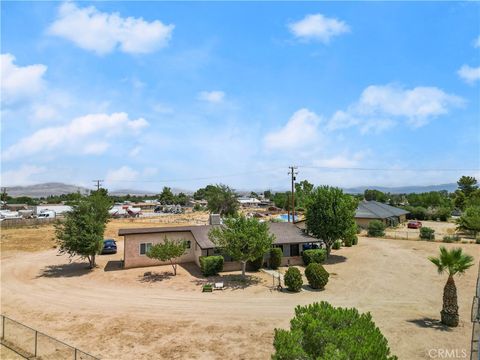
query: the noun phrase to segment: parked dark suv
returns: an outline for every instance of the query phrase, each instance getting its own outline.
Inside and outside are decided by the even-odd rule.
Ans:
[[[103,248],[101,254],[116,254],[117,252],[117,246],[115,240],[111,239],[105,239],[103,244]]]

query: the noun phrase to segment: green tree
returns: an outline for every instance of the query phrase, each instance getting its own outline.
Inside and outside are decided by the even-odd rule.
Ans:
[[[464,210],[466,205],[466,199],[465,195],[462,191],[458,190],[456,190],[455,193],[454,201],[454,205],[457,209]]]
[[[217,213],[223,216],[233,216],[238,212],[239,205],[236,194],[233,189],[223,184],[219,184],[211,187],[206,191],[206,199],[208,202],[207,209],[212,213]]]
[[[266,222],[260,222],[255,218],[246,218],[244,215],[236,217],[230,217],[224,220],[223,226],[213,228],[209,233],[209,238],[216,246],[220,248],[222,252],[229,256],[234,260],[242,262],[242,276],[245,277],[245,270],[247,261],[254,261],[265,254],[271,247],[275,239],[274,235],[270,234],[268,226]]]
[[[471,193],[469,197],[466,201],[466,206],[469,207],[476,206],[480,207],[480,189],[477,189]]]
[[[355,224],[354,218],[358,202],[351,196],[343,193],[342,189],[326,186],[322,186],[314,189],[312,193],[311,198],[307,205],[306,220],[307,231],[315,237],[322,240],[325,244],[327,249],[327,257],[329,256],[332,246],[335,241],[346,237],[351,229]]]
[[[155,259],[161,261],[169,261],[173,269],[174,277],[177,272],[177,259],[184,254],[187,247],[187,240],[170,240],[165,236],[164,242],[151,246],[146,255],[150,258]]]
[[[374,190],[366,189],[364,192],[364,199],[368,201],[372,201],[372,200],[384,203],[387,202],[388,199],[387,194],[383,193],[383,192],[378,190]]]
[[[271,190],[267,190],[263,192],[263,194],[266,200],[267,199],[271,199],[272,197],[272,195]]]
[[[104,233],[109,217],[108,211],[113,204],[104,191],[96,191],[87,197],[83,197],[71,205],[73,209],[65,214],[65,218],[63,222],[58,222],[55,226],[55,233],[57,242],[59,246],[59,252],[62,254],[67,254],[71,257],[78,256],[83,259],[88,259],[90,268],[96,267],[95,256],[103,249],[103,239]]]
[[[161,194],[159,195],[159,199],[162,204],[166,205],[170,205],[175,203],[175,196],[169,187],[164,187]]]
[[[480,230],[480,206],[471,206],[473,207],[468,207],[457,221],[457,229],[460,230],[472,233],[475,238],[477,234]]]
[[[475,177],[469,176],[462,176],[457,182],[457,184],[459,188],[465,195],[468,198],[470,194],[478,188],[477,181]]]
[[[273,360],[338,360],[359,359],[396,360],[396,356],[390,355],[390,350],[387,341],[373,321],[370,313],[361,314],[354,308],[350,309],[344,308],[334,308],[327,301],[304,306],[297,306],[295,310],[295,316],[290,323],[290,330],[275,329],[274,342],[275,353],[271,356]]]
[[[295,184],[295,200],[296,206],[301,207],[305,207],[307,204],[308,200],[311,196],[311,194],[314,188],[314,185],[305,180],[304,180],[296,184]]]
[[[201,188],[196,191],[193,195],[194,199],[197,200],[205,200],[207,192],[214,188],[216,186],[212,185],[208,185],[204,188]]]
[[[462,248],[454,248],[448,251],[443,245],[440,249],[440,257],[431,257],[427,258],[436,266],[440,275],[447,271],[448,279],[443,292],[443,305],[441,313],[441,319],[442,323],[448,326],[454,327],[458,326],[459,320],[457,295],[457,291],[454,279],[454,275],[458,274],[462,274],[473,265],[473,257],[463,253]]]

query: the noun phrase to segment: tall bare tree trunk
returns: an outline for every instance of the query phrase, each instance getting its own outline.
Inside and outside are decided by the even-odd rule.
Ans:
[[[441,322],[446,325],[452,327],[458,326],[459,321],[458,306],[457,295],[457,291],[453,276],[450,275],[444,288],[443,297],[443,308],[441,312]]]

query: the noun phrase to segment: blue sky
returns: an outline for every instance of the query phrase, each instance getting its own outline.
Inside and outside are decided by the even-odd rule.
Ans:
[[[239,188],[286,188],[288,184],[287,166],[299,165],[299,180],[305,178],[315,183],[341,186],[380,185],[389,186],[435,184],[456,181],[461,174],[479,175],[479,170],[447,171],[441,169],[479,169],[480,165],[480,3],[447,2],[282,3],[172,2],[1,2],[2,103],[2,184],[9,186],[55,181],[91,186],[91,179],[104,179],[108,188],[160,189],[164,185],[188,189],[220,182]],[[383,171],[359,171],[351,168],[379,168]]]

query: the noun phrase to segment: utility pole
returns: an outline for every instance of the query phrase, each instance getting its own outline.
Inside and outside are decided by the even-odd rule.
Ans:
[[[291,175],[291,184],[292,194],[291,198],[292,210],[292,223],[296,222],[295,221],[295,199],[294,194],[295,190],[294,183],[295,185],[296,176],[298,173],[297,169],[299,168],[296,166],[290,166],[289,168],[290,170],[288,174]]]
[[[2,202],[2,204],[1,209],[6,208],[7,193],[6,188],[7,187],[3,187],[2,190],[1,198]]]
[[[93,180],[94,183],[96,183],[97,188],[97,192],[100,188],[101,184],[104,180],[103,180],[97,179],[99,180]]]

